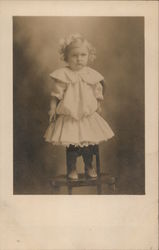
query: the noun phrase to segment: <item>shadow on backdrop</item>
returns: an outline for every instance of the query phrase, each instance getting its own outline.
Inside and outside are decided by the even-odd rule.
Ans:
[[[13,17],[13,105],[14,127],[14,194],[51,194],[51,188],[47,180],[53,176],[66,172],[65,155],[65,148],[58,146],[53,146],[44,142],[43,135],[48,125],[48,112],[52,82],[48,75],[49,73],[62,66],[58,53],[58,45],[59,39],[66,36],[71,33],[81,33],[93,44],[97,51],[97,59],[91,67],[97,70],[105,77],[106,89],[102,115],[107,121],[115,133],[115,137],[107,142],[100,145],[100,149],[101,167],[103,171],[109,173],[118,177],[118,194],[145,194],[144,133],[144,127],[144,17]],[[85,188],[82,190],[77,190],[75,194],[95,194],[96,190],[89,188]],[[78,163],[79,172],[83,170],[82,162],[79,158]],[[61,194],[67,193],[67,190],[62,190]],[[103,194],[108,193],[103,190]]]

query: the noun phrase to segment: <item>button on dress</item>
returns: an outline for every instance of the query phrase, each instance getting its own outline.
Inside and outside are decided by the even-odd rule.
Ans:
[[[54,81],[53,88],[51,95],[58,98],[59,100],[56,110],[57,118],[55,122],[51,122],[45,133],[44,137],[46,141],[56,145],[63,145],[68,146],[71,144],[77,146],[85,146],[98,144],[103,141],[106,141],[115,135],[112,130],[108,124],[97,112],[97,104],[98,100],[103,100],[102,87],[100,81],[104,79],[102,75],[93,69],[89,67],[85,67],[78,71],[72,71],[68,66],[63,68],[59,69],[50,74]]]

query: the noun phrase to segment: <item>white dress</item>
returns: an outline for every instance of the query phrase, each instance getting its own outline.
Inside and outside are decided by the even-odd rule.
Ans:
[[[97,72],[89,67],[85,67],[78,71],[72,71],[68,66],[63,68],[59,69],[50,74],[50,75],[54,80],[53,92],[52,90],[51,95],[57,97],[59,100],[56,110],[57,117],[56,121],[51,123],[47,129],[45,133],[44,137],[46,141],[58,145],[63,145],[68,146],[71,144],[77,146],[85,146],[97,144],[102,141],[106,141],[111,138],[114,134],[108,124],[97,112],[97,101],[103,99],[102,88],[100,81],[104,79],[102,75]]]

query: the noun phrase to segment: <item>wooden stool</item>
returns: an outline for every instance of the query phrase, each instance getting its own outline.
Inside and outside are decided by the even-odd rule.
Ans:
[[[79,176],[78,180],[72,180],[68,178],[67,179],[67,175],[61,175],[54,178],[50,180],[50,183],[52,187],[56,190],[60,189],[60,187],[65,186],[67,186],[68,190],[68,194],[72,194],[72,189],[76,187],[89,186],[96,186],[97,190],[97,193],[100,194],[102,193],[102,184],[106,184],[112,187],[113,192],[117,191],[116,190],[116,177],[111,176],[107,174],[103,173],[100,172],[100,164],[99,153],[99,149],[98,145],[94,145],[93,148],[93,153],[96,157],[96,162],[97,178],[89,178],[84,175],[86,174],[79,174]],[[66,162],[67,160],[67,155],[66,157]],[[68,174],[68,170],[67,168],[67,172]]]

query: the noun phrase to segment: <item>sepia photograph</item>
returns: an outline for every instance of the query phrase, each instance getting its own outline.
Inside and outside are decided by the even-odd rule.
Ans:
[[[152,1],[28,1],[0,0],[0,73],[1,77],[0,92],[0,137],[0,250],[142,250],[158,250],[158,55],[158,1]]]
[[[144,81],[144,17],[40,17],[13,16],[13,104],[14,136],[14,194],[124,194],[145,194],[145,151],[145,136]]]

